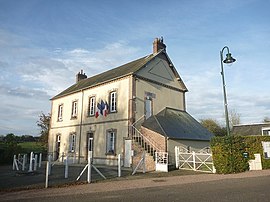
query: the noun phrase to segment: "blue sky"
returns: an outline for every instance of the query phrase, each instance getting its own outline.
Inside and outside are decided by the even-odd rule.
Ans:
[[[50,113],[50,103],[49,99],[75,82],[75,74],[83,69],[89,77],[151,53],[154,38],[163,36],[170,57],[189,90],[186,95],[188,112],[197,119],[213,118],[224,124],[224,113],[219,51],[226,45],[237,60],[232,66],[225,66],[225,71],[229,108],[237,111],[241,117],[241,123],[257,123],[270,116],[269,76],[270,72],[269,62],[270,40],[270,2],[262,0],[237,0],[219,1],[213,0],[145,1],[109,1],[101,0],[97,1],[47,0],[0,0],[0,94],[1,98],[0,113],[0,134],[14,133],[18,135],[27,134],[38,135],[39,131],[36,122],[41,112]]]

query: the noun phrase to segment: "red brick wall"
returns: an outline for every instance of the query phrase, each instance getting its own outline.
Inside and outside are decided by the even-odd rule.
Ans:
[[[156,147],[164,151],[166,151],[166,138],[158,133],[155,132],[144,127],[141,127],[141,133],[149,140],[156,145]]]

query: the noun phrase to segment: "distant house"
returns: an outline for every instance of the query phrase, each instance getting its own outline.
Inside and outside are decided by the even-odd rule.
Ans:
[[[199,150],[208,146],[212,134],[205,129],[193,118],[186,111],[185,93],[187,89],[184,83],[166,52],[166,46],[161,39],[156,38],[153,43],[153,53],[146,56],[92,77],[88,78],[82,71],[77,74],[76,79],[76,83],[57,95],[51,99],[52,103],[51,116],[51,126],[49,134],[49,153],[53,155],[54,160],[59,159],[60,156],[68,157],[74,162],[81,163],[87,161],[88,151],[92,151],[94,163],[113,165],[117,165],[117,154],[123,155],[123,162],[124,166],[129,167],[135,163],[133,156],[139,156],[142,150],[147,150],[150,162],[155,151],[169,152],[169,160],[174,158],[173,149],[174,145],[182,145],[190,150]]]
[[[270,135],[270,123],[257,123],[255,124],[248,124],[234,125],[232,130],[232,134],[234,135],[249,136],[256,135],[254,136]]]

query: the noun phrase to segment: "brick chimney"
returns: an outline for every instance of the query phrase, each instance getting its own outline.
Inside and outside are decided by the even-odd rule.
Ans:
[[[87,76],[84,72],[83,74],[83,70],[80,71],[82,72],[79,72],[76,76],[76,83],[80,82],[79,81],[87,78]]]
[[[166,46],[163,42],[163,37],[159,38],[155,38],[155,39],[153,43],[153,54],[157,53],[161,50],[164,49],[162,50],[166,51]]]

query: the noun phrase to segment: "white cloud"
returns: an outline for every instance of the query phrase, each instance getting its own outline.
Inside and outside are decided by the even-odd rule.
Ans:
[[[0,121],[0,134],[6,134],[11,132],[17,134],[30,134],[37,135],[38,131],[36,126],[36,122],[41,111],[46,113],[50,111],[50,104],[49,99],[71,85],[75,83],[75,74],[82,69],[90,76],[122,64],[131,60],[138,54],[138,49],[130,46],[126,42],[120,41],[120,42],[109,44],[98,50],[93,51],[80,48],[76,48],[71,50],[64,50],[60,48],[55,49],[51,52],[43,50],[39,53],[36,49],[31,50],[27,48],[24,55],[23,50],[25,49],[21,49],[24,56],[23,60],[19,57],[13,61],[9,60],[8,62],[1,61],[0,66],[1,70],[0,85],[1,100],[0,113],[5,115]],[[13,47],[9,47],[12,53]]]

